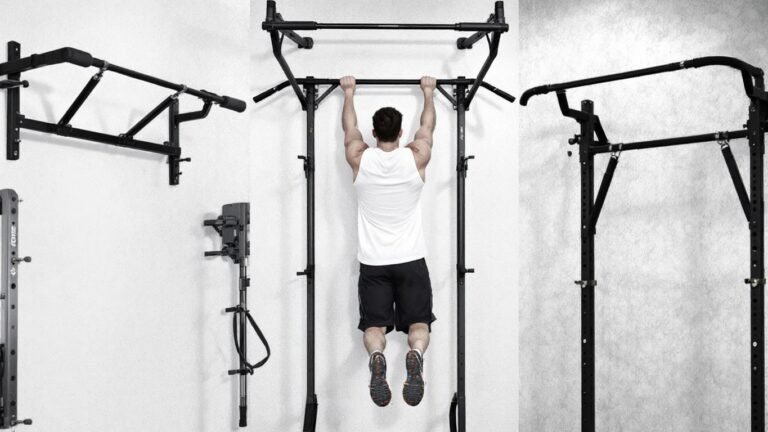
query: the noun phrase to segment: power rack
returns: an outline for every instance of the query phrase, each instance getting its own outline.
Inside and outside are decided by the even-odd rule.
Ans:
[[[310,49],[315,45],[312,38],[299,36],[295,31],[311,31],[325,29],[360,30],[449,30],[473,33],[468,37],[460,37],[456,43],[458,49],[472,49],[475,43],[485,38],[489,47],[489,53],[476,78],[437,79],[437,90],[452,103],[457,115],[457,351],[457,390],[453,396],[449,412],[450,428],[452,432],[466,432],[465,363],[465,276],[475,271],[465,266],[465,181],[469,161],[475,157],[465,155],[465,115],[479,88],[484,88],[511,103],[516,98],[483,80],[497,55],[501,36],[510,29],[505,21],[503,1],[496,1],[493,12],[485,22],[466,22],[451,24],[341,23],[320,23],[312,21],[286,21],[278,11],[275,0],[267,0],[267,16],[261,27],[270,34],[273,53],[284,73],[287,80],[254,97],[253,101],[257,103],[290,86],[306,114],[307,134],[307,153],[297,157],[302,160],[307,184],[307,267],[296,274],[307,277],[307,392],[303,428],[303,432],[315,432],[318,402],[315,387],[315,228],[314,223],[315,113],[322,101],[338,87],[340,79],[296,78],[282,53],[282,44],[286,37],[304,49]],[[356,79],[358,85],[390,86],[419,85],[419,79]],[[454,86],[451,94],[441,86]],[[328,86],[321,95],[318,91],[320,86]]]
[[[676,63],[564,83],[540,86],[525,91],[521,98],[520,104],[525,106],[531,97],[555,91],[562,114],[580,123],[580,133],[569,140],[569,144],[578,144],[581,172],[581,279],[575,282],[581,287],[582,387],[582,432],[595,432],[595,343],[594,288],[597,283],[595,279],[595,245],[596,225],[621,154],[624,151],[709,142],[718,142],[750,230],[750,277],[744,280],[750,286],[751,370],[751,432],[763,432],[765,407],[764,348],[764,296],[765,278],[764,255],[764,142],[768,116],[768,95],[765,90],[763,70],[732,57],[703,57]],[[594,114],[594,103],[589,100],[582,101],[580,110],[570,108],[566,94],[568,89],[688,69],[710,66],[727,66],[740,71],[746,95],[750,102],[746,129],[629,143],[610,143],[598,116]],[[748,138],[750,153],[750,187],[748,192],[744,185],[739,169],[730,148],[730,139]],[[603,152],[611,155],[596,198],[594,198],[594,156]]]
[[[244,101],[226,96],[221,96],[205,90],[198,90],[128,69],[91,56],[89,53],[72,48],[63,48],[41,54],[35,54],[22,58],[19,43],[11,40],[8,44],[8,61],[0,64],[0,76],[7,75],[7,79],[0,81],[0,89],[7,89],[7,160],[18,160],[20,156],[20,130],[25,129],[95,142],[168,156],[169,172],[169,185],[179,184],[180,162],[188,162],[192,159],[181,157],[179,126],[184,122],[203,119],[207,116],[213,104],[238,112],[243,112],[246,106]],[[117,136],[73,127],[70,123],[75,115],[103,78],[104,74],[108,71],[176,91],[173,95],[168,96],[127,131]],[[100,70],[90,78],[65,113],[57,123],[53,123],[27,118],[21,113],[20,90],[29,86],[29,81],[21,79],[21,73],[61,63],[68,63],[83,67],[95,67]],[[137,140],[134,136],[167,109],[168,113],[169,138],[167,142],[160,144]],[[183,93],[197,97],[203,101],[203,106],[199,111],[180,113],[178,99]]]

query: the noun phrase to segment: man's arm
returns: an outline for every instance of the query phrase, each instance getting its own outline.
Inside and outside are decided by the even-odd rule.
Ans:
[[[435,78],[426,76],[421,79],[421,86],[424,96],[424,105],[420,120],[420,126],[415,135],[414,141],[407,145],[413,151],[417,166],[424,178],[424,170],[431,158],[431,151],[433,143],[433,134],[436,123],[436,114],[434,104],[434,91],[436,87],[436,82]]]
[[[346,160],[352,168],[354,177],[356,177],[363,153],[368,146],[363,141],[362,134],[358,128],[356,112],[354,106],[354,101],[355,81],[354,77],[347,76],[340,79],[340,85],[344,92],[344,102],[342,114],[342,127],[345,134],[344,143]]]

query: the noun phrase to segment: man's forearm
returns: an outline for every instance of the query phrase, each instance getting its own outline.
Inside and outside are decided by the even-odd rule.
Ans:
[[[354,94],[350,92],[345,94],[342,116],[342,125],[344,132],[348,132],[352,130],[357,128],[357,118],[355,109],[354,104]]]
[[[436,115],[434,103],[434,95],[432,90],[425,90],[424,93],[424,107],[420,119],[420,123],[422,128],[428,128],[430,131],[434,131],[436,123]]]

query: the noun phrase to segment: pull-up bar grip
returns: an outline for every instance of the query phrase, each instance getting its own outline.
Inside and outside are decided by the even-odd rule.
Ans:
[[[753,92],[752,78],[762,80],[764,73],[761,69],[736,58],[721,56],[710,56],[636,70],[557,84],[544,85],[532,88],[525,91],[521,97],[521,105],[526,106],[530,97],[556,91],[587,86],[657,74],[676,71],[685,69],[712,66],[727,66],[741,71],[746,93],[751,96]]]
[[[14,74],[31,70],[41,67],[63,63],[69,63],[84,67],[92,66],[94,59],[89,53],[69,47],[66,47],[40,54],[34,54],[26,57],[0,64],[0,75]]]

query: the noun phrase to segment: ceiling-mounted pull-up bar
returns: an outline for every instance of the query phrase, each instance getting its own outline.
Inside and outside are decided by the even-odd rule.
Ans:
[[[19,43],[12,41],[8,43],[8,61],[0,65],[0,76],[7,75],[8,79],[0,81],[0,88],[7,88],[7,160],[19,160],[20,129],[27,129],[64,136],[166,155],[169,157],[169,184],[176,185],[179,181],[179,163],[190,160],[180,158],[179,135],[178,128],[180,123],[205,118],[208,114],[212,104],[217,104],[223,108],[242,113],[246,109],[245,101],[234,98],[188,87],[128,69],[91,56],[89,53],[72,48],[63,48],[41,54],[35,54],[22,58]],[[177,92],[164,100],[125,133],[117,135],[111,135],[72,127],[70,122],[103,78],[104,73],[109,71],[171,90]],[[28,87],[28,82],[20,79],[20,73],[62,63],[68,63],[83,67],[95,67],[99,69],[98,73],[91,77],[62,117],[56,124],[27,118],[21,114],[19,87]],[[153,143],[134,139],[135,135],[165,110],[169,111],[169,140],[162,144]],[[203,107],[198,111],[186,113],[179,113],[178,98],[182,94],[187,94],[197,97],[203,101]]]
[[[270,35],[273,53],[286,77],[285,81],[255,96],[252,100],[257,103],[288,87],[292,88],[306,114],[307,153],[298,157],[303,161],[304,172],[307,183],[306,213],[307,235],[307,263],[305,269],[296,274],[306,277],[307,289],[307,385],[303,428],[303,432],[314,432],[316,428],[318,408],[318,401],[315,389],[315,334],[314,330],[315,302],[314,180],[315,162],[315,114],[322,101],[339,86],[339,78],[296,78],[282,53],[282,43],[286,37],[304,49],[310,49],[315,45],[312,38],[301,36],[294,31],[330,29],[381,30],[449,30],[475,32],[471,36],[457,39],[456,46],[460,49],[468,49],[485,37],[489,45],[489,52],[476,78],[437,79],[437,90],[450,101],[457,115],[456,149],[457,153],[457,238],[456,290],[457,312],[457,357],[456,392],[453,396],[449,411],[450,431],[455,432],[466,432],[465,353],[465,275],[474,271],[465,264],[465,182],[469,160],[475,156],[465,155],[465,114],[478,89],[483,87],[509,102],[516,101],[513,96],[484,81],[486,75],[497,55],[501,35],[508,30],[504,15],[504,3],[496,0],[494,11],[485,23],[432,24],[332,24],[309,21],[285,21],[277,11],[276,1],[268,0],[266,19],[262,26]],[[385,86],[420,85],[420,79],[355,79],[357,86]],[[453,92],[449,93],[443,86],[453,86]],[[319,93],[319,86],[328,86],[323,92]]]

